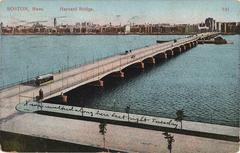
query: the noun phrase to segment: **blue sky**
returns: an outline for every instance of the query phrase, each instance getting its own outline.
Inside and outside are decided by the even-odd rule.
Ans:
[[[52,17],[62,16],[66,16],[66,18],[59,18],[57,23],[65,23],[72,24],[78,22],[88,21],[101,24],[112,22],[114,24],[125,24],[129,22],[142,23],[172,23],[170,24],[179,23],[199,23],[205,20],[206,17],[212,17],[216,19],[216,21],[240,21],[240,0],[0,0],[0,20],[5,24],[3,25],[19,24],[19,20],[35,21],[38,20],[46,20],[50,22],[44,24],[52,25],[53,21]],[[92,8],[94,11],[85,11],[81,10],[73,11],[61,11],[60,8],[80,8]],[[8,7],[27,7],[29,11],[9,11]],[[32,11],[32,7],[36,7],[43,8],[43,11],[37,12]]]

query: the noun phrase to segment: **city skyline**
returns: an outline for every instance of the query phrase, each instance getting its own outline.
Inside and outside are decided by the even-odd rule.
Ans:
[[[220,22],[239,22],[240,10],[240,4],[239,0],[234,0],[228,1],[224,0],[202,1],[191,1],[187,0],[170,2],[165,0],[159,1],[152,0],[146,1],[141,0],[139,1],[128,0],[118,1],[111,0],[107,1],[79,1],[73,0],[69,2],[65,1],[52,0],[47,2],[44,0],[38,0],[31,3],[32,0],[23,0],[19,1],[13,0],[2,0],[0,7],[0,18],[4,25],[9,25],[11,26],[23,24],[26,22],[44,20],[46,25],[53,25],[53,17],[65,16],[62,18],[58,19],[58,24],[74,24],[77,22],[93,22],[97,24],[107,24],[111,22],[113,24],[126,24],[131,23],[142,24],[146,23],[153,24],[161,23],[178,24],[195,24],[203,22],[206,17],[212,17]],[[203,6],[205,7],[198,7]]]

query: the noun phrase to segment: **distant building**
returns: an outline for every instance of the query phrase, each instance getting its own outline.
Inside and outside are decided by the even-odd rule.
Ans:
[[[3,23],[1,21],[0,26],[0,35],[2,33],[3,27]]]
[[[223,25],[222,32],[227,33],[227,23],[223,23]]]
[[[199,25],[194,24],[190,25],[192,24],[187,24],[185,28],[185,33],[189,34],[192,33],[197,33],[199,29],[198,26]]]
[[[73,33],[74,31],[74,27],[72,26],[67,27],[69,28],[70,33]]]
[[[215,20],[212,18],[208,18],[205,20],[205,24],[209,29],[209,31],[215,31]]]
[[[238,22],[237,25],[236,29],[236,33],[240,34],[240,22]]]
[[[210,30],[215,31],[215,22],[217,21],[213,20],[212,25],[212,29]]]
[[[35,34],[33,33],[42,34],[125,34],[182,34],[194,34],[200,32],[206,32],[213,31],[225,33],[227,34],[240,33],[240,22],[217,22],[212,18],[206,18],[205,22],[197,24],[174,24],[162,23],[154,24],[150,23],[140,24],[129,23],[125,25],[115,25],[111,23],[103,25],[97,24],[90,22],[78,22],[74,25],[62,24],[57,24],[57,16],[53,20],[53,26],[47,26],[39,23],[46,21],[31,22],[35,24],[31,25],[33,26],[19,25],[12,27],[8,27],[10,26],[3,27],[3,23],[0,23],[0,33],[5,34]]]
[[[215,20],[214,27],[214,31],[218,31],[217,28],[217,22]]]
[[[205,21],[205,25],[210,29],[207,31],[215,31],[225,33],[237,33],[238,29],[237,29],[238,27],[236,22],[217,22],[212,18],[207,18]]]
[[[217,32],[221,32],[221,29],[222,25],[221,27],[222,23],[220,22],[216,22],[216,30]]]
[[[54,27],[58,26],[57,25],[57,20],[58,19],[54,18]]]
[[[78,22],[74,25],[76,25],[76,27],[80,27],[81,25],[82,24]]]
[[[233,33],[237,32],[237,23],[235,22],[229,22],[227,23],[226,24],[226,31],[224,32],[229,33]]]
[[[200,23],[198,26],[198,32],[202,33],[205,32],[209,31],[209,27],[206,26],[205,23]]]
[[[125,26],[125,34],[130,33],[131,28],[129,24]]]

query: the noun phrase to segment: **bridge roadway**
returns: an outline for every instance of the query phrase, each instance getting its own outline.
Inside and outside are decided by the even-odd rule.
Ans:
[[[106,58],[91,64],[85,65],[77,68],[54,74],[55,80],[53,83],[44,86],[38,87],[21,84],[6,89],[0,90],[0,130],[10,132],[58,140],[75,143],[79,143],[84,139],[79,138],[77,133],[85,133],[90,135],[85,135],[89,141],[85,145],[94,145],[95,138],[100,139],[100,136],[91,135],[92,131],[90,127],[95,123],[85,121],[83,122],[71,119],[55,117],[29,113],[24,113],[18,112],[15,108],[17,104],[26,100],[30,100],[37,95],[40,88],[43,88],[45,99],[58,95],[62,92],[66,92],[82,85],[99,80],[105,76],[110,75],[114,72],[118,72],[127,67],[133,65],[137,66],[140,65],[140,69],[143,64],[138,64],[149,59],[158,58],[158,55],[163,54],[167,58],[184,50],[180,49],[189,49],[196,44],[198,39],[203,39],[218,34],[216,33],[205,33],[186,38],[180,39],[175,42],[169,42],[161,44],[156,44],[139,49],[133,50],[132,52],[125,55],[118,55]],[[139,137],[134,136],[128,140],[127,136],[122,139],[123,143],[111,142],[115,145],[119,145],[123,148],[133,150],[138,150],[145,147],[144,145],[140,146],[131,146],[124,144],[129,141],[137,142],[134,138],[138,139],[143,139],[144,142],[145,136],[152,133],[149,130],[146,134],[136,133]],[[148,141],[152,142],[151,137],[146,137]],[[136,129],[130,129],[128,131],[136,132]],[[115,138],[116,131],[112,138],[115,142],[114,136]],[[239,144],[233,143],[234,147]],[[94,127],[95,134],[96,132],[95,125]],[[131,57],[135,54],[135,58]],[[70,129],[74,129],[73,133]],[[223,141],[218,143],[223,144]],[[98,126],[96,122],[96,127]],[[99,144],[99,139],[97,145]]]

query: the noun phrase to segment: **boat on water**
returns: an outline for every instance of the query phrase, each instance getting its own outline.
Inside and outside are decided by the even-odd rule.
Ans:
[[[203,43],[210,44],[227,44],[228,43],[225,39],[220,36],[218,36],[209,40],[198,40],[199,45],[200,44],[205,44]]]
[[[227,41],[220,36],[216,37],[214,39],[215,44],[227,44]]]

